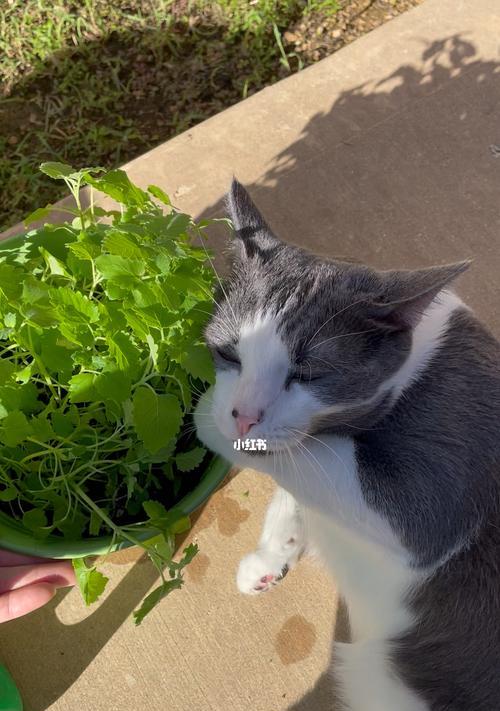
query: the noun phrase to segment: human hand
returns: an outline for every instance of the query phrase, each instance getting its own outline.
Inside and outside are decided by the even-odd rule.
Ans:
[[[58,588],[72,586],[75,582],[74,572],[70,561],[58,561],[20,555],[0,549],[0,623],[14,619],[35,610],[50,601]]]

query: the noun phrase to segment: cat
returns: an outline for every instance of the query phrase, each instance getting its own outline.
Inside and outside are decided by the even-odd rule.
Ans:
[[[220,287],[215,310],[204,334],[216,366],[216,383],[199,401],[194,415],[199,437],[209,448],[239,466],[248,466],[271,475],[279,485],[268,509],[258,548],[241,561],[236,584],[243,593],[258,594],[274,587],[311,544],[333,575],[348,606],[352,643],[334,643],[334,678],[348,711],[498,711],[500,704],[500,351],[497,341],[450,289],[451,282],[469,267],[468,262],[415,270],[379,271],[360,264],[321,257],[277,238],[242,185],[234,180],[227,200],[236,235],[232,241],[232,273]],[[249,438],[266,440],[267,450],[236,451],[234,441]]]

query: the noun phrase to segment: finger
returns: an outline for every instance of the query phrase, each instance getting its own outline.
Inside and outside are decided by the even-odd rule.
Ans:
[[[71,586],[75,584],[75,576],[71,561],[49,561],[45,563],[31,565],[29,566],[25,565],[0,568],[0,594],[12,590],[36,583],[40,583],[45,582],[57,588]]]
[[[34,563],[40,563],[47,562],[51,559],[41,557],[27,556],[20,554],[0,549],[0,567],[4,566],[23,565],[28,565]]]
[[[52,599],[56,591],[55,587],[47,583],[39,583],[14,590],[0,595],[0,623],[4,622],[17,618],[37,609],[44,605]]]

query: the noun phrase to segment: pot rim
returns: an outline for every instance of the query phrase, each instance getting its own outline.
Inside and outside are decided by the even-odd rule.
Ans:
[[[26,531],[20,522],[0,510],[0,547],[21,554],[56,559],[65,559],[97,555],[102,555],[131,546],[131,542],[125,541],[113,544],[113,537],[109,535],[82,539],[73,541],[66,540],[59,536],[51,535],[44,539],[36,539]],[[183,515],[189,515],[202,505],[217,488],[225,478],[231,468],[231,464],[221,457],[214,455],[197,486],[169,510],[179,511]],[[139,540],[144,541],[158,535],[158,531],[143,525],[138,525],[136,536]]]

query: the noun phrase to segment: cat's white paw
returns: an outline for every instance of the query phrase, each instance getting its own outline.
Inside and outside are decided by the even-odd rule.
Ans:
[[[245,556],[240,562],[236,578],[237,586],[240,592],[246,594],[255,595],[269,590],[277,584],[284,576],[288,571],[288,566],[281,556],[271,553],[263,551],[256,551]]]

